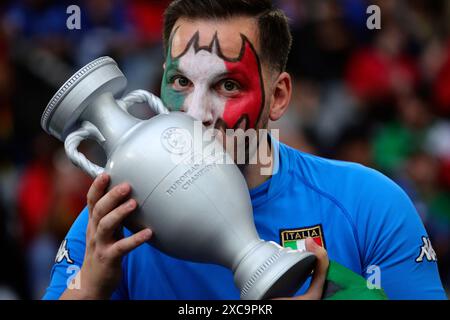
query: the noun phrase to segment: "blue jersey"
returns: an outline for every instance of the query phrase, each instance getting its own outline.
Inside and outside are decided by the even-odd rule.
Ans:
[[[278,142],[279,150],[275,157],[278,171],[265,183],[250,192],[254,213],[254,221],[261,239],[274,241],[282,245],[297,248],[302,247],[305,237],[311,237],[326,248],[330,259],[369,279],[377,273],[377,280],[390,299],[446,299],[437,268],[436,257],[425,229],[411,201],[399,186],[378,172],[357,164],[329,160],[303,153]],[[112,299],[239,299],[239,291],[234,285],[232,272],[222,266],[189,262],[170,257],[145,243],[124,257],[122,281],[113,295]],[[77,269],[83,263],[88,212],[85,208],[76,220],[59,250],[51,275],[51,282],[43,299],[57,299],[64,292]],[[297,294],[304,293],[309,284],[309,279]],[[131,235],[126,229],[125,236]]]

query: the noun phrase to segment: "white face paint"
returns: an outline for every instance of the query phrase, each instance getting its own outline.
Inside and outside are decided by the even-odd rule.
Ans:
[[[227,99],[228,98],[217,93],[216,86],[217,82],[221,80],[220,77],[225,75],[227,71],[224,60],[219,57],[216,49],[211,52],[205,50],[201,50],[196,53],[194,48],[191,46],[188,52],[180,58],[179,69],[182,73],[191,83],[191,87],[187,92],[183,107],[184,111],[193,117],[211,125],[215,123],[217,119],[223,115]]]

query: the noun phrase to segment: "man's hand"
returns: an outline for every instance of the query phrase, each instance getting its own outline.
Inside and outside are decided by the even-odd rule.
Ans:
[[[80,290],[66,290],[60,299],[109,299],[111,295],[120,282],[122,269],[121,263],[123,256],[150,239],[152,233],[150,229],[145,229],[127,238],[119,239],[117,235],[120,229],[122,221],[136,209],[137,204],[134,199],[127,200],[131,190],[130,185],[125,183],[116,186],[105,194],[106,189],[109,183],[109,176],[102,174],[92,184],[87,195],[87,200],[89,212],[89,218],[86,235],[86,250],[83,264],[78,275],[81,286]]]
[[[316,244],[312,238],[306,238],[306,250],[315,254],[317,258],[316,267],[312,279],[310,286],[306,293],[300,296],[289,298],[278,298],[273,300],[319,300],[321,299],[329,265],[329,261],[328,256],[326,250],[322,247]]]

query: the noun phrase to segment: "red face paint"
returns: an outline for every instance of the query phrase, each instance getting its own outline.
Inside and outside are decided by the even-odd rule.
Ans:
[[[223,117],[224,121],[229,128],[234,128],[240,124],[239,122],[244,118],[249,119],[244,129],[254,128],[259,120],[264,104],[264,90],[260,62],[255,50],[249,41],[243,35],[243,48],[239,58],[234,60],[224,59],[226,67],[230,74],[230,78],[237,80],[243,86],[241,94],[228,100],[225,106]]]

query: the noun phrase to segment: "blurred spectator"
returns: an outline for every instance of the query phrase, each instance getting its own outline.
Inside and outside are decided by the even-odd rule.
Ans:
[[[25,299],[29,297],[28,285],[26,281],[25,264],[25,258],[17,240],[18,240],[15,234],[16,227],[14,223],[15,219],[9,215],[1,197],[0,198],[0,248],[2,255],[2,263],[0,265],[0,300],[7,299]]]
[[[19,181],[17,211],[20,217],[23,243],[27,263],[28,279],[33,298],[39,299],[43,294],[48,283],[48,277],[59,244],[62,240],[75,219],[78,212],[82,210],[85,205],[86,194],[90,184],[90,179],[71,164],[64,155],[63,151],[55,140],[42,133],[38,135],[34,141],[34,156],[24,169]]]
[[[19,181],[18,196],[18,212],[20,215],[22,225],[24,245],[28,245],[38,234],[42,230],[43,224],[53,206],[52,200],[52,173],[53,169],[52,158],[56,148],[55,141],[46,137],[41,133],[34,142],[34,148],[33,157],[23,171]]]
[[[361,99],[365,102],[370,101],[384,101],[389,98],[398,94],[405,94],[411,92],[417,83],[418,77],[414,60],[404,52],[405,41],[405,37],[401,30],[395,25],[384,26],[377,36],[373,45],[366,48],[359,49],[352,56],[348,65],[346,77],[349,86],[357,97]]]
[[[436,101],[439,107],[439,112],[444,115],[450,116],[450,55],[450,39],[445,52],[445,58],[444,62],[442,66],[438,72],[434,84],[434,89]]]
[[[290,11],[293,15],[294,20],[292,32],[295,40],[292,48],[291,55],[288,65],[288,69],[296,76],[305,77],[311,80],[323,81],[327,81],[341,78],[344,72],[348,57],[353,45],[353,35],[349,30],[349,26],[346,22],[340,6],[337,1],[324,1],[307,1],[294,5],[292,1],[283,1],[285,7],[289,10],[297,10],[304,13],[303,17],[299,14],[294,14],[295,11]],[[290,8],[287,3],[291,4]]]
[[[117,0],[84,0],[81,4],[83,10],[81,11],[82,17],[82,24],[81,29],[77,32],[72,32],[72,35],[74,43],[73,48],[76,59],[77,66],[80,67],[100,56],[107,55],[117,57],[121,57],[128,52],[134,47],[134,35],[132,32],[130,24],[126,18],[125,2]]]
[[[392,121],[381,124],[373,139],[375,152],[374,154],[376,166],[386,173],[393,175],[397,174],[398,170],[401,170],[405,160],[414,153],[423,149],[427,131],[430,129],[432,118],[426,101],[416,95],[412,94],[398,98],[396,112],[400,116]]]

